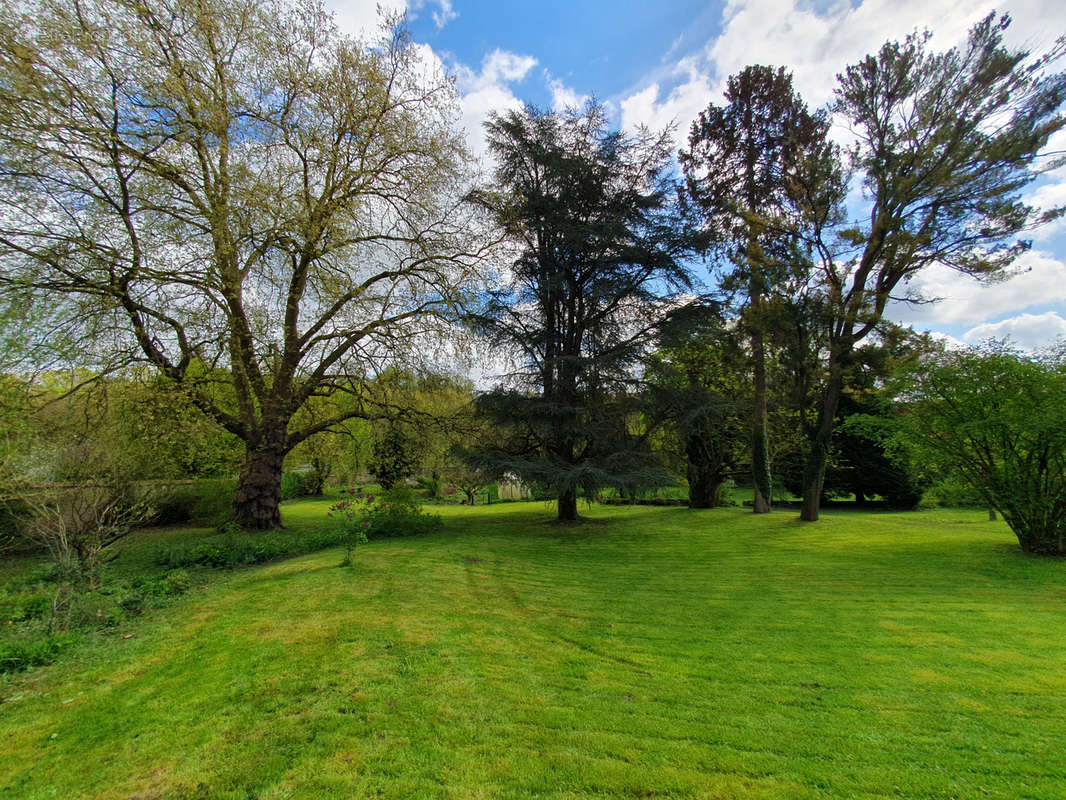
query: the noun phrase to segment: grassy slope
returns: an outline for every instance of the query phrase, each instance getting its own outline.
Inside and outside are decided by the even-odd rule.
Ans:
[[[133,639],[100,641],[46,668],[0,683],[0,797],[324,797],[704,797],[708,798],[933,797],[1062,798],[1066,784],[1066,563],[1024,558],[1003,526],[986,522],[980,512],[897,515],[830,513],[817,526],[800,525],[791,511],[760,518],[742,511],[641,508],[593,509],[594,522],[568,529],[549,524],[542,504],[449,510],[445,532],[416,540],[376,542],[358,551],[356,568],[341,568],[339,550],[237,572],[138,626]],[[325,506],[308,502],[288,508],[290,525],[313,525]]]

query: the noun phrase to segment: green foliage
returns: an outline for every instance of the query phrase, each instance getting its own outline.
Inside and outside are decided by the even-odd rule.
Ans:
[[[420,463],[423,451],[417,437],[410,431],[395,423],[390,423],[379,437],[374,440],[371,459],[368,467],[370,472],[385,490],[391,489],[411,475]]]
[[[163,574],[141,573],[125,578],[106,577],[98,583],[70,582],[53,570],[47,574],[28,575],[26,580],[11,582],[0,590],[0,673],[19,671],[50,663],[65,649],[76,642],[79,634],[113,628],[125,620],[139,615],[149,608],[165,605],[169,599],[185,593],[193,586],[191,576],[185,571],[173,571]]]
[[[459,490],[465,497],[464,502],[470,505],[475,505],[479,494],[492,484],[496,476],[491,470],[474,466],[457,458],[446,466],[444,475],[449,484]]]
[[[900,421],[899,444],[940,469],[943,474],[958,473],[983,495],[987,505],[1001,513],[1026,553],[1066,555],[1066,350],[1061,348],[1031,358],[994,342],[979,350],[948,352],[930,358],[910,374],[905,385],[909,403]]]
[[[653,421],[664,428],[663,449],[673,457],[677,471],[688,478],[690,507],[705,508],[723,505],[722,486],[741,458],[749,431],[744,418],[751,412],[746,384],[747,358],[736,336],[727,329],[717,310],[707,307],[690,324],[663,338],[660,349],[651,361],[646,378],[650,401],[649,413]]]
[[[440,516],[426,512],[421,508],[421,498],[413,491],[406,487],[400,487],[386,492],[383,496],[383,503],[376,507],[368,509],[366,516],[369,526],[367,532],[369,539],[403,537],[429,533],[440,528],[443,523]]]
[[[670,132],[632,134],[610,130],[604,106],[591,103],[583,109],[554,113],[530,108],[491,116],[486,125],[489,146],[497,162],[496,187],[476,196],[514,244],[516,256],[510,267],[512,286],[491,295],[472,323],[476,329],[518,356],[521,365],[510,381],[477,398],[480,409],[498,426],[495,445],[470,456],[471,464],[553,488],[561,521],[576,519],[578,489],[591,493],[605,486],[649,485],[669,478],[629,429],[634,412],[633,368],[643,357],[659,324],[680,304],[679,294],[691,285],[684,263],[697,239],[676,203],[676,186],[671,174],[672,142]]]
[[[256,533],[227,531],[192,545],[180,545],[163,549],[156,554],[154,561],[157,565],[173,569],[197,566],[231,569],[236,567],[273,561],[281,558],[308,553],[348,543],[349,532],[340,526],[303,533],[280,530]]]
[[[127,379],[105,379],[100,400],[102,417],[100,431],[109,446],[133,454],[141,478],[148,479],[184,478],[225,478],[235,475],[243,462],[245,447],[237,437],[226,431],[194,405],[187,392],[165,379],[148,375],[133,375]]]
[[[957,473],[951,473],[933,482],[923,495],[921,506],[928,508],[936,507],[955,508],[969,508],[982,507],[987,504],[987,500],[980,490],[976,488]]]
[[[349,546],[349,559],[352,546],[368,539],[404,537],[432,532],[443,524],[440,516],[427,513],[422,510],[422,498],[409,487],[397,487],[378,496],[353,489],[348,489],[342,500],[330,507],[328,515],[339,520],[349,533],[353,544]]]
[[[10,593],[8,589],[0,589],[0,625],[10,622],[16,622],[39,618],[45,615],[51,607],[52,597],[46,593],[32,591],[24,592]]]
[[[305,477],[302,473],[286,472],[281,475],[281,499],[284,501],[298,498],[306,496],[312,493],[308,488],[306,484]]]
[[[0,674],[18,672],[52,663],[58,656],[72,641],[72,637],[65,635],[51,635],[42,637],[19,641],[0,643]]]
[[[236,481],[232,479],[202,479],[186,485],[179,484],[164,487],[154,504],[155,512],[152,522],[157,525],[169,525],[192,522],[212,527],[219,527],[227,522],[231,517],[231,504]]]

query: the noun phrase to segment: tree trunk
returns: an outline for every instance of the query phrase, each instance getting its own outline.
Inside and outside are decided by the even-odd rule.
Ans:
[[[828,449],[833,429],[835,417],[843,387],[843,371],[840,362],[831,356],[831,375],[822,400],[817,427],[811,440],[811,446],[804,473],[803,488],[803,503],[800,517],[804,521],[818,521]]]
[[[712,508],[718,505],[720,488],[723,481],[717,470],[690,461],[688,468],[689,496],[689,508]]]
[[[246,460],[241,472],[233,499],[232,508],[235,521],[243,527],[258,530],[266,530],[281,527],[280,509],[281,493],[281,480],[285,450],[280,444],[274,444],[257,447],[249,444],[246,451]]]
[[[989,507],[988,512],[988,521],[997,521],[997,514],[994,508]]]
[[[578,520],[577,505],[577,497],[576,490],[572,489],[568,489],[560,494],[558,501],[558,520],[568,522]]]

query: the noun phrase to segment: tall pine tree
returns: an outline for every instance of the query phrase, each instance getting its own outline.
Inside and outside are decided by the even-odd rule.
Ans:
[[[751,437],[755,513],[763,513],[771,510],[772,485],[768,436],[767,339],[769,305],[787,288],[790,293],[810,269],[801,229],[822,225],[831,218],[845,190],[834,148],[827,140],[829,121],[824,112],[811,113],[792,87],[791,75],[781,68],[751,66],[728,79],[725,106],[710,105],[692,125],[688,150],[681,153],[688,195],[701,213],[705,227],[714,234],[725,266],[723,285],[741,297],[741,320],[749,339],[753,390]]]

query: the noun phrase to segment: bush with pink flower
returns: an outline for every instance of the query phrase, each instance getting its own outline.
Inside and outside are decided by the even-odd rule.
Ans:
[[[371,538],[386,538],[407,536],[430,532],[443,524],[440,516],[427,513],[421,509],[421,499],[414,491],[402,486],[377,495],[353,488],[343,491],[343,498],[329,508],[328,515],[342,522],[348,531],[348,550],[345,562],[349,564],[353,548]]]

